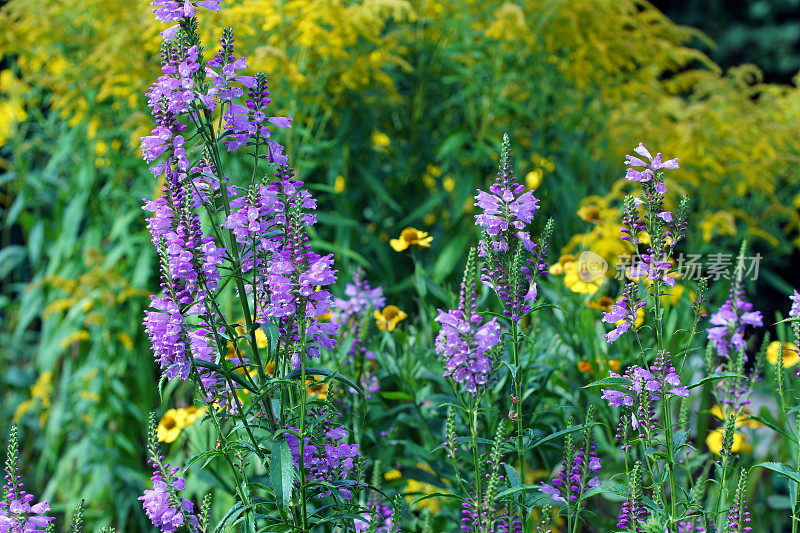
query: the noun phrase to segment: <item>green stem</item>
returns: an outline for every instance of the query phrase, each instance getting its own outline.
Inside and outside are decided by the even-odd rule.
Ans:
[[[469,419],[470,431],[474,465],[475,489],[475,500],[476,522],[479,532],[483,531],[480,525],[482,520],[482,478],[479,459],[477,425],[477,415],[478,415],[476,399],[471,397],[470,402]]]
[[[519,355],[517,338],[518,334],[518,325],[516,321],[513,321],[511,330],[512,336],[512,354],[515,373],[513,384],[517,401],[517,433],[516,444],[518,459],[520,467],[520,476],[522,485],[526,483],[526,472],[525,457],[523,443],[523,408],[522,389],[523,371],[520,366],[519,361]],[[524,496],[520,496],[520,511],[523,531],[525,530],[527,515],[527,511],[524,500]]]

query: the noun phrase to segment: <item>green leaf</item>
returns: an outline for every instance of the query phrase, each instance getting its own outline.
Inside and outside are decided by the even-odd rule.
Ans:
[[[618,385],[623,386],[631,386],[631,382],[628,378],[614,377],[608,377],[595,381],[584,386],[583,388],[602,386]]]
[[[755,465],[751,468],[761,467],[766,468],[775,472],[783,475],[787,477],[793,481],[800,484],[800,473],[781,463],[775,462],[763,462]]]
[[[730,378],[746,378],[743,375],[731,372],[720,372],[707,376],[687,386],[688,389],[692,389],[703,385],[709,382],[721,379]]]
[[[422,501],[432,498],[436,498],[441,497],[445,498],[462,499],[457,496],[453,494],[447,493],[437,492],[433,492],[418,498],[412,502],[409,506],[409,508],[413,508],[416,504]]]
[[[502,491],[495,496],[499,499],[502,497],[521,492],[531,490],[537,489],[540,487],[537,485],[519,485]]]
[[[277,504],[282,507],[287,507],[291,499],[294,479],[294,468],[291,453],[288,445],[284,440],[276,441],[273,442],[271,458],[269,469],[270,480],[274,489]]]
[[[595,423],[591,424],[588,424],[573,426],[564,430],[562,430],[547,436],[534,443],[530,444],[526,447],[526,450],[532,449],[537,447],[547,442],[557,439],[562,436],[579,431],[592,427]]]

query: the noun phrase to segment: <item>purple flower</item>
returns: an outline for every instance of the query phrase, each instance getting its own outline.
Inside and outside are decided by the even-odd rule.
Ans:
[[[353,273],[353,282],[346,285],[344,293],[347,299],[335,297],[333,300],[333,310],[334,318],[339,324],[344,324],[353,319],[363,318],[371,309],[382,309],[385,305],[386,299],[383,293],[382,287],[378,287],[372,288],[367,280],[364,279],[364,271],[359,268]]]
[[[709,321],[714,327],[706,329],[709,339],[720,356],[729,357],[732,350],[737,351],[746,349],[746,342],[744,338],[744,333],[747,326],[761,327],[763,323],[763,318],[760,311],[752,311],[753,305],[742,298],[741,289],[734,284],[729,297],[716,313],[712,314]]]
[[[18,435],[17,426],[13,425],[11,431],[7,451],[7,457],[5,465],[5,483],[0,491],[5,497],[0,502],[0,533],[33,533],[44,532],[48,524],[53,521],[55,517],[41,516],[51,511],[48,501],[31,504],[35,497],[25,491],[20,474]]]
[[[269,124],[281,128],[291,127],[291,119],[284,117],[271,117],[266,115],[266,109],[271,101],[265,74],[260,73],[255,75],[255,83],[248,89],[248,97],[243,105],[231,103],[224,116],[226,129],[229,134],[229,139],[224,143],[228,151],[232,151],[252,143],[251,138],[255,138],[255,142],[263,142],[267,147],[270,161],[279,166],[286,164],[286,157],[283,153],[283,147],[270,138],[271,132],[269,128]]]
[[[441,329],[435,340],[435,350],[444,360],[444,377],[451,377],[458,383],[463,385],[465,390],[475,395],[481,390],[486,388],[491,378],[493,369],[491,353],[501,342],[500,326],[495,317],[485,322],[477,312],[475,278],[476,274],[475,263],[475,249],[469,255],[461,287],[458,308],[448,311],[438,310],[439,314],[434,320],[441,324]]]
[[[177,22],[184,18],[192,18],[195,14],[195,6],[202,7],[214,11],[218,11],[220,6],[220,0],[197,0],[193,2],[188,0],[153,0],[150,5],[153,6],[152,12],[156,15],[156,20],[163,23]],[[176,24],[161,32],[161,34],[165,40],[170,40],[175,36],[180,24]]]
[[[237,71],[242,70],[248,67],[246,57],[235,58],[234,49],[234,40],[232,28],[224,28],[221,40],[221,46],[214,58],[208,62],[206,69],[206,76],[212,80],[212,88],[209,95],[219,95],[220,102],[230,102],[235,98],[243,97],[243,90],[239,85],[249,88],[256,87],[256,77],[239,75]]]
[[[306,481],[320,481],[329,483],[351,479],[350,475],[355,465],[354,459],[360,456],[359,445],[346,443],[349,434],[344,426],[335,425],[330,419],[322,419],[317,421],[313,429],[313,436],[306,436],[303,451],[304,466],[307,472]],[[300,469],[300,443],[298,437],[291,433],[287,432],[286,437],[293,459],[296,468]],[[352,499],[351,484],[338,487],[338,492],[342,498],[348,500]],[[325,497],[332,493],[328,490],[323,490],[318,496]],[[299,433],[299,428],[289,427],[287,428]]]
[[[703,519],[704,518],[700,517],[695,520],[686,520],[680,521],[677,525],[677,533],[706,533],[706,530]]]
[[[525,187],[517,182],[510,161],[510,142],[507,135],[504,135],[501,154],[501,162],[496,181],[489,188],[489,192],[478,190],[475,205],[484,211],[476,216],[476,225],[485,229],[485,237],[480,241],[479,256],[484,257],[491,251],[501,253],[513,250],[512,241],[516,238],[529,252],[533,252],[535,246],[526,228],[533,220],[535,212],[538,208],[538,200],[533,195],[532,191],[525,192]]]
[[[661,169],[679,169],[678,159],[672,159],[662,162],[662,154],[658,153],[654,158],[641,142],[634,150],[637,154],[647,159],[648,163],[636,156],[626,155],[625,164],[632,168],[627,169],[626,178],[631,181],[642,182],[648,182],[654,177],[656,172]],[[635,169],[645,167],[641,171]],[[666,189],[660,194],[664,194]]]
[[[565,455],[557,474],[550,484],[542,483],[539,488],[542,493],[549,494],[554,501],[559,501],[570,505],[574,503],[591,488],[602,484],[596,475],[602,468],[601,462],[595,451],[594,440],[590,433],[591,430],[586,430],[583,442],[577,451],[572,448],[571,440],[565,450]]]
[[[644,301],[638,294],[638,290],[636,285],[632,283],[627,283],[623,289],[622,296],[614,303],[610,312],[603,312],[603,322],[616,325],[616,328],[604,335],[609,344],[614,342],[635,326],[638,316],[638,310],[645,305]]]
[[[372,495],[367,503],[367,511],[361,514],[361,520],[357,519],[354,522],[356,533],[363,533],[368,531],[376,533],[400,533],[400,526],[394,522],[393,511],[391,507],[379,501]]]
[[[480,517],[478,511],[478,498],[475,493],[470,492],[466,501],[462,505],[462,524],[460,529],[465,532],[522,533],[522,522],[518,514],[510,515],[506,509],[497,509],[497,503],[488,501],[486,494],[480,497]]]
[[[800,293],[795,289],[790,297],[792,304],[788,317],[795,318],[800,316]]]
[[[622,440],[626,433],[626,425],[639,432],[639,438],[643,439],[649,436],[654,437],[657,433],[656,404],[660,401],[667,401],[670,396],[685,397],[689,396],[689,389],[683,385],[679,376],[670,362],[666,351],[660,351],[652,365],[648,369],[637,366],[629,367],[623,375],[610,371],[610,377],[626,379],[628,384],[619,385],[624,391],[609,389],[601,389],[602,394],[601,398],[607,401],[610,407],[621,407],[620,423],[617,434],[617,439]]]

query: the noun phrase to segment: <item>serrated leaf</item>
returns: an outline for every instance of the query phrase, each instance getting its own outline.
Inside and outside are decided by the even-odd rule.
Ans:
[[[294,467],[290,450],[288,444],[283,440],[277,440],[273,442],[269,471],[270,480],[272,484],[277,504],[282,507],[287,507],[291,499],[294,479]]]

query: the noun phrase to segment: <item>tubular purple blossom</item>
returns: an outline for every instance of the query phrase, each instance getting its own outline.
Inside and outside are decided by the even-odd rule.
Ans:
[[[20,475],[18,432],[17,425],[12,425],[10,434],[5,465],[5,483],[0,490],[1,497],[0,502],[0,533],[37,533],[45,531],[49,523],[53,521],[54,517],[44,516],[51,510],[48,501],[31,504],[35,498],[33,494],[26,493]]]
[[[763,318],[760,311],[752,311],[753,305],[744,300],[738,283],[734,283],[729,297],[716,313],[712,314],[709,321],[714,327],[705,329],[710,341],[720,356],[729,357],[731,352],[746,349],[744,333],[747,326],[761,327],[763,323]]]
[[[441,329],[435,340],[436,351],[444,360],[444,376],[453,378],[457,383],[462,384],[465,390],[475,395],[484,390],[491,378],[493,370],[491,352],[501,341],[500,325],[494,317],[485,323],[477,312],[475,278],[476,274],[475,259],[475,250],[471,249],[461,286],[458,308],[447,311],[439,309],[435,321],[440,323]]]
[[[303,450],[304,466],[307,471],[306,482],[313,481],[335,482],[351,479],[350,475],[355,466],[354,459],[360,456],[359,444],[347,444],[349,433],[344,426],[336,425],[330,419],[324,418],[316,423],[312,432],[317,437],[312,440],[311,436],[305,438]],[[291,433],[287,432],[286,437],[293,459],[296,468],[300,469],[300,449],[298,437]],[[346,500],[352,499],[351,485],[345,485],[338,488],[339,495]],[[318,495],[323,497],[331,495],[331,490],[323,490]],[[299,428],[287,427],[298,433]]]
[[[603,336],[609,344],[614,342],[636,325],[638,310],[645,305],[644,301],[639,295],[637,285],[629,282],[624,287],[620,298],[614,303],[610,312],[603,312],[603,322],[616,325],[614,329]]]

